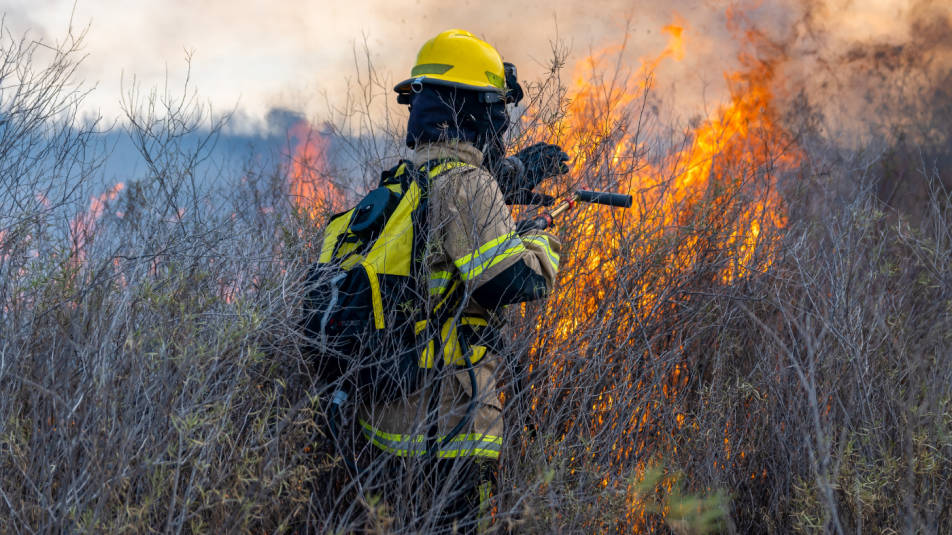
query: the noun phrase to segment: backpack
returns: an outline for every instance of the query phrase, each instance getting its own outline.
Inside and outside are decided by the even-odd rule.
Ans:
[[[313,365],[321,379],[330,382],[340,381],[355,386],[376,401],[386,401],[404,397],[419,388],[422,369],[429,367],[439,334],[431,326],[442,326],[461,301],[462,285],[454,281],[439,304],[428,311],[428,282],[425,271],[429,189],[433,180],[449,169],[469,165],[455,160],[433,160],[418,169],[406,160],[382,174],[378,188],[370,192],[352,209],[331,217],[326,225],[319,260],[309,271],[304,306],[303,328]]]

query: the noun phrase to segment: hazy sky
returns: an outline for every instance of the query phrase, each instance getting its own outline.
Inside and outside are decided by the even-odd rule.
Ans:
[[[355,74],[354,49],[366,41],[376,68],[391,79],[405,77],[422,42],[441,31],[455,27],[474,32],[496,46],[505,59],[517,64],[523,77],[539,77],[553,39],[564,38],[573,48],[570,66],[589,52],[623,41],[626,17],[631,19],[627,61],[636,66],[638,58],[658,55],[668,40],[659,30],[679,16],[689,25],[685,35],[686,56],[681,62],[665,61],[657,73],[662,88],[696,106],[705,86],[708,100],[723,98],[723,72],[736,67],[737,46],[726,26],[725,12],[733,3],[716,1],[656,0],[548,1],[524,0],[392,1],[370,0],[79,0],[74,7],[73,0],[0,0],[6,26],[14,36],[29,31],[29,37],[51,43],[64,38],[72,15],[74,29],[90,25],[80,77],[99,86],[86,103],[111,118],[119,114],[120,76],[129,82],[134,74],[146,86],[163,83],[167,72],[173,87],[179,87],[185,75],[184,50],[193,50],[192,79],[201,95],[222,109],[239,103],[245,125],[256,124],[274,106],[298,108],[315,117],[323,110],[322,90],[336,103]],[[900,0],[829,1],[822,4],[827,29],[838,39],[905,38],[902,18],[909,2]],[[767,1],[745,9],[751,21],[777,39],[798,32],[797,23],[807,5],[816,10],[821,2]]]

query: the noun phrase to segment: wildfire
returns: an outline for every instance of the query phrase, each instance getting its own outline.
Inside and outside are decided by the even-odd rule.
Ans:
[[[547,347],[546,365],[561,372],[573,366],[556,355],[575,352],[586,343],[579,330],[603,328],[591,325],[591,318],[608,316],[622,325],[639,324],[655,314],[677,314],[668,294],[661,300],[663,288],[712,265],[711,250],[719,260],[710,278],[714,284],[730,284],[770,265],[770,256],[760,243],[766,229],[780,228],[787,222],[774,177],[781,171],[796,168],[799,160],[792,135],[779,124],[773,89],[776,63],[741,54],[741,70],[725,74],[731,99],[685,132],[684,143],[664,154],[647,154],[641,129],[632,128],[655,71],[665,60],[681,61],[689,51],[685,45],[686,23],[678,17],[662,30],[670,39],[660,55],[640,59],[641,67],[630,77],[607,77],[598,72],[604,52],[585,59],[578,66],[567,114],[555,124],[546,125],[548,137],[566,148],[574,160],[571,186],[611,189],[634,195],[633,209],[609,214],[591,207],[578,213],[573,221],[559,230],[571,245],[560,269],[561,287],[546,304],[552,332],[536,348]],[[678,364],[662,372],[661,388],[648,390],[630,371],[616,374],[591,408],[592,434],[606,428],[623,428],[622,439],[610,449],[619,467],[631,466],[626,459],[644,457],[648,444],[642,431],[653,428],[657,419],[651,399],[673,400],[688,382],[689,366]],[[633,255],[653,261],[640,276],[618,271],[634,269],[624,259]],[[615,288],[625,279],[638,286],[620,303]],[[641,399],[612,397],[612,391],[637,390]],[[562,373],[552,374],[552,392],[566,387]],[[673,418],[678,428],[689,424],[682,413]],[[639,505],[632,504],[631,519],[640,518]],[[725,440],[725,451],[730,454],[730,442]],[[547,411],[545,403],[532,403]],[[535,136],[547,133],[529,129]],[[605,306],[605,298],[617,301]]]
[[[288,178],[294,202],[312,219],[317,219],[323,214],[333,211],[332,207],[342,200],[342,195],[335,185],[329,180],[327,170],[327,156],[328,142],[326,137],[316,130],[305,120],[300,120],[290,127],[288,135],[291,152],[288,164]]]
[[[742,70],[725,74],[730,90],[730,100],[685,134],[685,144],[647,163],[638,133],[628,131],[633,119],[632,105],[641,103],[654,72],[665,58],[678,62],[685,57],[685,22],[675,15],[675,23],[662,28],[670,40],[660,55],[641,59],[641,66],[631,78],[606,80],[593,74],[600,66],[605,53],[617,50],[615,46],[580,62],[576,69],[576,83],[565,118],[548,127],[551,137],[564,146],[574,160],[574,175],[584,186],[622,190],[639,200],[628,213],[612,215],[631,229],[652,219],[657,226],[672,229],[691,228],[713,208],[725,208],[731,196],[722,191],[740,193],[741,187],[749,187],[755,175],[759,182],[756,202],[741,213],[732,214],[730,239],[720,245],[731,251],[734,262],[720,274],[725,283],[747,274],[763,228],[784,226],[785,219],[773,181],[775,170],[796,167],[798,155],[789,149],[794,137],[778,125],[772,88],[775,64],[741,55]],[[586,272],[590,273],[586,288],[616,279],[610,268],[620,244],[616,237],[598,231],[602,227],[592,216],[578,216]],[[692,263],[693,237],[688,233],[669,264],[684,270]],[[564,271],[572,272],[579,257],[568,257]],[[649,304],[652,292],[646,287],[644,305]],[[604,176],[615,177],[613,183],[605,183]]]
[[[674,16],[674,23],[663,27],[662,32],[671,36],[666,47],[657,57],[651,58],[644,57],[640,59],[642,66],[642,72],[646,72],[653,73],[658,67],[664,59],[672,58],[676,61],[681,61],[685,55],[683,39],[682,34],[687,23],[676,14]]]

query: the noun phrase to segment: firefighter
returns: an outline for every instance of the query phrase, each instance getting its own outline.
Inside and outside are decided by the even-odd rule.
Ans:
[[[365,400],[358,409],[359,424],[364,436],[387,462],[396,463],[404,477],[396,477],[384,469],[369,471],[392,478],[389,505],[404,518],[416,518],[421,524],[409,527],[428,533],[474,533],[488,521],[488,502],[504,440],[503,409],[496,387],[496,374],[499,367],[499,311],[509,305],[545,298],[552,290],[559,264],[560,240],[546,231],[518,235],[507,204],[551,201],[548,197],[531,191],[543,179],[567,172],[567,155],[556,145],[536,144],[506,159],[504,135],[511,122],[506,104],[517,104],[522,95],[513,65],[505,64],[494,47],[463,30],[449,30],[424,43],[408,79],[395,86],[399,102],[410,105],[406,142],[414,152],[412,164],[419,167],[435,161],[442,163],[442,171],[430,180],[429,203],[428,272],[429,306],[437,307],[455,293],[457,313],[443,329],[440,349],[432,345],[421,355],[421,366],[432,370],[438,359],[445,359],[444,380],[428,381],[422,389],[388,402]],[[465,426],[450,441],[446,439],[461,423]],[[469,357],[472,369],[465,369],[463,354]],[[476,379],[475,398],[471,377]],[[393,498],[395,488],[402,498]]]

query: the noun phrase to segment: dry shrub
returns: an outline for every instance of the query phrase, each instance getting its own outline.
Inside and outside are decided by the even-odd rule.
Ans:
[[[80,44],[78,39],[43,66],[34,62],[38,44],[5,42],[1,106],[4,119],[0,256],[0,389],[0,525],[4,532],[243,532],[287,526],[308,506],[313,476],[324,469],[307,447],[319,433],[315,419],[319,399],[304,396],[292,406],[280,407],[282,380],[304,364],[296,350],[297,281],[303,249],[288,238],[303,231],[291,207],[286,177],[268,169],[247,168],[242,177],[209,186],[208,178],[194,176],[217,138],[224,118],[215,119],[187,88],[182,97],[154,92],[142,95],[134,84],[124,103],[129,116],[128,133],[142,153],[147,175],[92,198],[83,195],[97,186],[91,178],[103,159],[92,152],[102,133],[75,118],[83,96],[71,88],[69,76]],[[25,80],[9,73],[32,73]]]

